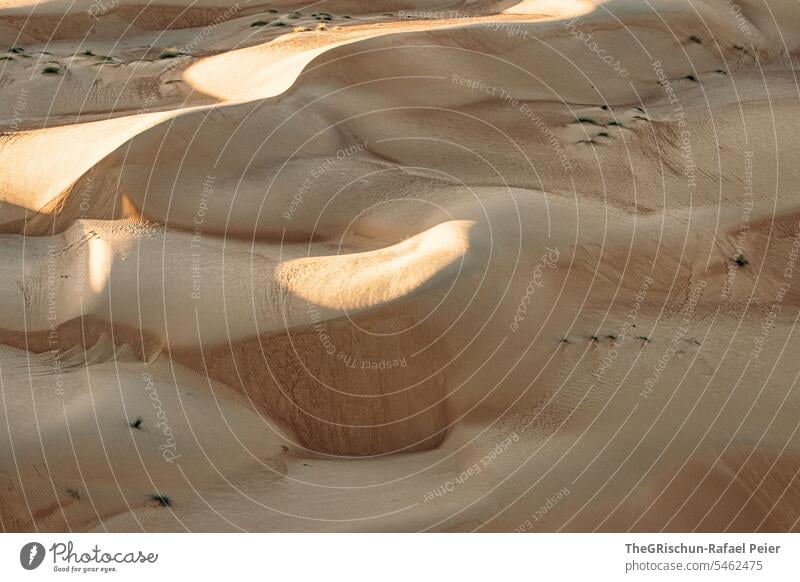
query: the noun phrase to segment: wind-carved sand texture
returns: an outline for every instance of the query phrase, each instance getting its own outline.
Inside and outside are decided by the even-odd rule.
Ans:
[[[777,0],[573,1],[330,0],[307,6],[294,2],[12,0],[0,2],[0,125],[0,265],[0,523],[5,531],[785,531],[800,530],[800,401],[797,320],[800,314],[800,167],[798,163],[800,12],[795,3]]]

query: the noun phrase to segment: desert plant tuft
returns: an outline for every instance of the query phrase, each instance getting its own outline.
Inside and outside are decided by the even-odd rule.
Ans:
[[[702,44],[702,40],[697,36],[695,35],[691,35],[689,38],[690,41],[696,44]]]
[[[741,254],[736,254],[732,259],[732,260],[737,266],[742,267],[743,267],[749,264],[749,260],[748,260]]]
[[[14,54],[22,54],[24,51],[25,50],[21,47],[16,46],[11,48],[8,51]]]
[[[696,77],[693,75],[687,75],[684,79],[694,82],[698,82]]]
[[[134,421],[129,424],[131,428],[137,429],[141,430],[141,428],[143,421],[142,417],[138,416]]]
[[[169,48],[164,50],[159,54],[158,59],[167,59],[176,58],[185,54],[181,51],[177,49],[173,48]]]
[[[637,340],[638,339],[646,343],[651,343],[651,341],[649,337],[645,336],[637,336]]]
[[[315,28],[315,30],[320,31],[326,31],[327,29],[327,25],[323,22],[319,22]]]
[[[42,74],[53,75],[57,75],[61,73],[61,69],[59,67],[55,66],[47,66],[42,69]]]
[[[272,26],[281,27],[287,26],[285,25],[287,24],[281,21],[276,21],[272,23]]]
[[[602,125],[599,122],[592,118],[588,117],[577,117],[569,124],[588,124],[598,126]]]
[[[620,127],[624,128],[625,126],[620,122],[616,120],[609,120],[606,125],[609,126],[613,126]]]
[[[560,343],[565,344],[570,344],[572,343],[570,339],[569,338],[565,336],[560,339]]]
[[[599,137],[603,137],[606,138],[610,137],[610,134],[607,132],[600,132],[596,135]]]
[[[581,144],[594,145],[598,144],[599,142],[593,139],[584,139],[576,142],[577,144]]]
[[[94,56],[94,54],[92,50],[91,50],[88,49],[81,52],[81,55],[86,56]]]
[[[288,18],[293,19],[297,19],[302,17],[302,14],[299,12],[293,12],[288,15]]]
[[[618,338],[619,337],[615,334],[609,334],[605,337],[608,339],[612,341],[616,341]]]
[[[270,23],[266,21],[260,20],[259,20],[252,22],[249,27],[261,27],[265,26]]]
[[[149,500],[157,502],[161,507],[171,507],[172,503],[171,499],[167,496],[163,494],[159,493],[154,493],[149,496]]]
[[[593,336],[590,336],[590,340],[595,343],[598,343],[600,339],[599,336],[595,335],[591,335]]]

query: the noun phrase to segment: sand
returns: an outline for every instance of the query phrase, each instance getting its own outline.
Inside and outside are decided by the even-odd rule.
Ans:
[[[0,2],[0,131],[0,395],[0,526],[10,531],[799,531],[800,405],[797,323],[800,312],[800,205],[792,192],[800,177],[796,148],[800,10],[782,0],[518,1],[329,0],[308,6],[281,0],[266,3],[17,0]]]

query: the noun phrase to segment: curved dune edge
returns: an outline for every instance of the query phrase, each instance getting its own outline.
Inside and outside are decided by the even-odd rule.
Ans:
[[[250,26],[256,11],[221,20],[187,54],[159,61],[158,50],[187,44],[224,10],[212,1],[175,23],[181,2],[151,10],[101,73],[90,55],[70,60],[63,78],[44,78],[37,67],[80,51],[81,15],[41,47],[33,44],[65,4],[48,2],[25,42],[35,64],[17,65],[0,99],[13,104],[0,144],[0,253],[8,272],[0,286],[2,383],[0,516],[4,530],[221,531],[511,531],[796,531],[794,487],[796,468],[796,317],[799,298],[791,260],[799,251],[794,152],[797,88],[793,62],[800,33],[797,14],[779,3],[742,2],[742,20],[712,1],[696,3],[697,13],[663,2],[659,19],[638,2],[495,2],[480,11],[468,4],[387,2],[371,10],[462,10],[450,18],[398,18],[352,10],[356,3],[331,3],[329,11],[363,17],[336,30],[286,34]],[[135,4],[106,17],[96,45],[132,21]],[[575,36],[584,31],[624,64],[624,77]],[[82,95],[98,79],[112,88],[84,111]],[[51,124],[41,95],[61,81]],[[147,30],[173,29],[146,51]],[[31,90],[28,110],[16,104],[23,88]],[[513,106],[491,91],[495,87],[515,97]],[[1,21],[4,36],[19,22]]]
[[[169,150],[169,134],[185,133],[191,139],[200,131],[208,131],[209,117],[215,109],[229,118],[218,131],[236,132],[249,149],[260,146],[242,131],[242,124],[270,115],[252,115],[257,110],[262,111],[272,103],[251,100],[276,98],[299,82],[300,92],[304,84],[312,87],[319,76],[330,78],[332,71],[327,62],[340,62],[337,68],[370,69],[359,65],[374,50],[385,60],[384,46],[397,47],[399,39],[408,38],[407,44],[415,46],[415,32],[373,32],[365,38],[358,38],[299,52],[291,51],[285,56],[279,49],[275,65],[259,68],[252,59],[260,58],[262,48],[254,47],[210,58],[192,66],[184,73],[185,80],[199,91],[229,100],[246,100],[250,105],[195,106],[186,110],[138,115],[128,119],[77,125],[53,134],[57,129],[35,132],[7,144],[0,160],[0,177],[5,187],[10,226],[16,228],[24,209],[44,212],[47,216],[56,211],[56,229],[61,229],[76,217],[75,201],[88,189],[92,195],[92,206],[82,212],[83,217],[116,218],[108,209],[116,206],[109,198],[117,198],[120,189],[127,190],[127,185],[110,182],[100,189],[85,184],[92,167],[101,166],[104,174],[124,171],[118,167],[123,164],[129,167],[137,164],[137,150],[145,148],[144,156],[152,160],[154,151]],[[507,83],[498,80],[495,86],[506,87],[520,99],[548,101],[558,95],[570,102],[584,102],[593,100],[594,91],[574,91],[572,82],[555,87],[546,82],[533,91],[515,87],[520,81]],[[487,21],[477,24],[426,26],[426,30],[439,31],[443,41],[450,42],[449,31],[455,30],[463,41],[471,35],[487,36],[499,42],[498,49],[517,43],[500,22]],[[66,158],[54,160],[70,171],[65,175],[43,170],[42,163],[50,163],[33,154],[40,146],[42,140],[86,144],[84,151],[62,148]],[[724,63],[702,46],[692,50],[692,62],[665,73],[671,78],[687,73],[709,73]],[[652,84],[660,78],[649,62],[635,72],[647,76],[636,82],[641,85],[636,91],[627,89],[617,97],[614,78],[601,90],[611,102],[631,103],[642,93],[644,83]],[[146,215],[161,221],[165,215],[156,202],[155,214],[141,208],[141,189],[149,190],[164,182],[172,196],[182,188],[177,176],[164,176],[163,180],[146,174],[147,182],[129,185],[136,191],[135,200]],[[480,91],[461,93],[456,97],[468,97],[441,106],[462,107],[485,97]],[[28,232],[35,233],[49,227],[50,218],[36,216]],[[220,88],[224,93],[214,94],[216,90],[201,83],[200,78],[222,78]],[[782,46],[761,35],[762,50],[782,50]],[[717,33],[731,33],[731,16],[726,14]],[[592,61],[582,53],[585,65],[597,71],[606,65]],[[473,78],[497,78],[484,70],[474,72]],[[564,42],[572,39],[561,26],[558,36]],[[244,75],[242,67],[260,70],[257,75]],[[524,20],[515,25],[527,34],[525,27],[533,24]],[[545,48],[543,56],[561,49],[554,46]],[[471,51],[465,45],[462,58],[471,59]],[[401,50],[399,66],[410,57]],[[519,79],[528,83],[541,72]],[[30,170],[19,173],[21,159]],[[512,65],[508,72],[518,76],[520,71]],[[249,166],[255,171],[262,162],[257,160]],[[242,169],[231,168],[240,180]],[[228,140],[222,140],[226,147],[233,148]],[[752,37],[742,37],[741,41],[753,41]],[[586,26],[592,26],[592,20],[587,17]],[[671,32],[663,41],[672,41]],[[731,48],[733,58],[740,56]],[[706,68],[696,70],[701,62]],[[162,159],[159,165],[170,164]],[[530,58],[539,57],[534,51]]]

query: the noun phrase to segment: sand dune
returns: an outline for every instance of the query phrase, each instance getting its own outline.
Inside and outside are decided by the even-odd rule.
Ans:
[[[692,531],[794,531],[800,527],[796,489],[798,442],[797,341],[800,201],[795,194],[800,11],[781,0],[701,1],[324,1],[309,7],[289,0],[260,3],[0,1],[0,43],[9,50],[0,65],[0,252],[6,275],[0,283],[0,440],[0,521],[5,531]]]

